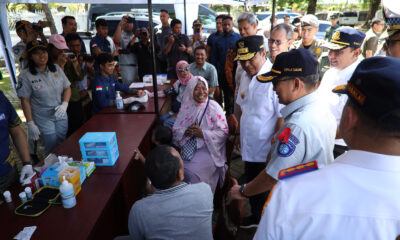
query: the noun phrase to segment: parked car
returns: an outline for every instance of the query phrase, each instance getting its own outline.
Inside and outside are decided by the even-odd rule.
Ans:
[[[345,11],[339,15],[339,21],[340,25],[345,26],[351,26],[353,27],[358,24],[358,12],[356,11]]]
[[[290,16],[291,22],[294,18],[301,17],[302,15],[298,13],[286,12],[276,12],[276,14],[275,14],[278,18],[278,23],[283,23],[283,19],[285,15],[286,15]],[[270,22],[271,16],[271,15],[259,21],[258,26],[263,29],[268,29],[270,28],[271,20]]]
[[[330,21],[320,20],[319,21],[319,30],[315,36],[316,38],[320,39],[324,39],[326,31],[326,30],[330,25],[331,27],[331,25]]]

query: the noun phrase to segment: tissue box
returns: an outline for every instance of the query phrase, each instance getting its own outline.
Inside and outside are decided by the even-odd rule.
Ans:
[[[93,162],[97,166],[113,166],[118,158],[119,156],[116,134],[115,132],[87,132],[79,141],[79,142],[83,160],[87,162]]]
[[[43,182],[44,185],[47,186],[59,187],[61,183],[60,182],[58,178],[59,171],[57,171],[57,168],[60,166],[50,166],[41,174],[41,178]]]

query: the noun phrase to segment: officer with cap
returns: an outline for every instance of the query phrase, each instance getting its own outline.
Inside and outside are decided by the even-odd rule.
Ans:
[[[347,95],[341,95],[333,93],[331,90],[337,86],[345,84],[351,76],[359,63],[358,59],[361,53],[361,45],[365,37],[364,33],[353,28],[349,27],[340,27],[334,34],[328,45],[327,45],[330,50],[328,56],[331,67],[324,75],[318,90],[321,94],[322,98],[327,101],[330,110],[335,117],[338,125],[339,125],[343,109],[344,106],[347,100]],[[339,132],[337,132],[334,151],[334,156],[335,158],[343,153],[348,149]]]
[[[333,154],[332,154],[336,132],[336,121],[323,102],[321,102],[318,93],[315,92],[318,79],[318,63],[308,50],[302,49],[298,49],[287,52],[284,52],[278,55],[270,72],[262,75],[257,78],[260,80],[272,82],[279,99],[279,103],[287,105],[280,111],[285,121],[283,125],[273,137],[270,155],[270,159],[267,163],[266,169],[261,171],[256,178],[247,184],[233,186],[229,193],[229,199],[241,199],[270,190],[278,182],[278,174],[281,170],[294,165],[316,160],[321,165],[326,165],[333,162]]]
[[[261,170],[265,169],[265,162],[271,147],[270,143],[273,135],[276,131],[276,125],[282,125],[280,110],[283,106],[279,104],[279,101],[276,94],[273,90],[273,86],[271,81],[256,78],[263,73],[269,72],[272,66],[271,62],[265,58],[266,53],[262,36],[252,35],[238,40],[236,44],[237,50],[237,55],[235,60],[239,61],[245,72],[242,74],[241,83],[236,101],[240,107],[242,112],[240,119],[240,138],[242,159],[245,163],[245,171],[244,175],[246,183],[252,181]],[[256,227],[261,217],[261,210],[266,198],[266,193],[262,193],[250,198],[250,202],[252,215],[243,220],[241,227],[245,228]]]
[[[326,29],[326,31],[325,35],[324,40],[329,41],[331,40],[333,34],[336,30],[336,29],[340,27],[338,23],[339,19],[338,20],[338,15],[334,14],[330,16],[331,26]]]
[[[388,27],[387,31],[387,35],[385,41],[383,48],[387,56],[391,56],[393,57],[400,58],[400,6],[397,1],[391,0],[382,0],[382,6],[385,20]]]
[[[318,31],[319,27],[319,23],[317,17],[313,15],[309,14],[310,15],[306,15],[301,18],[301,35],[302,39],[297,41],[292,44],[291,49],[295,49],[304,48],[310,51],[317,61],[320,57],[323,52],[327,52],[327,48],[325,46],[325,42],[324,40],[320,40],[315,38],[315,35]]]
[[[349,98],[345,106],[340,126],[340,131],[350,149],[347,153],[337,158],[335,162],[320,170],[279,181],[272,194],[270,200],[266,205],[260,225],[254,239],[258,240],[263,239],[396,239],[400,231],[400,192],[396,190],[400,188],[400,94],[400,59],[388,57],[373,57],[364,60],[359,64],[346,87],[337,88],[336,92],[347,94]]]

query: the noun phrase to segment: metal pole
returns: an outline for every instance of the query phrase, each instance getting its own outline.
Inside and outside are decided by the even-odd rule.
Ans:
[[[273,27],[273,23],[275,18],[276,4],[276,0],[273,0],[272,3],[272,13],[270,21],[271,21],[271,26],[270,35]]]
[[[187,35],[187,22],[186,7],[186,0],[184,0],[184,19],[185,31],[185,35]]]
[[[5,55],[4,58],[5,56],[6,65],[10,66],[8,68],[10,76],[10,78],[13,84],[14,85],[14,91],[17,85],[16,80],[16,75],[13,68],[10,55],[7,44],[2,27],[1,28],[1,24],[0,27],[0,36],[4,44],[4,46],[5,52],[4,50]]]
[[[152,73],[153,84],[154,98],[155,112],[157,116],[158,118],[159,116],[158,95],[157,77],[156,70],[156,58],[155,45],[154,28],[152,16],[152,0],[148,0],[148,10],[149,20],[150,32],[151,42],[152,62],[153,60]]]

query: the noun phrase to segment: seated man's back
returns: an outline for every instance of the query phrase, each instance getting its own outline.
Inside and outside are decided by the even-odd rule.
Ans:
[[[193,239],[206,240],[213,239],[212,233],[213,196],[209,185],[204,183],[190,184],[179,181],[171,187],[163,189],[158,189],[151,195],[136,202],[133,206],[130,212],[128,225],[131,239],[163,239],[180,240]],[[171,151],[173,155],[179,155],[172,147],[161,146],[163,148],[167,148]],[[158,155],[165,156],[165,153],[158,152]],[[148,164],[150,153],[146,161],[146,165],[151,165]],[[152,176],[147,174],[151,181]],[[158,151],[158,147],[152,151]],[[169,161],[166,158],[165,164]],[[158,185],[153,181],[153,185]],[[183,165],[181,165],[182,169],[183,174]]]

